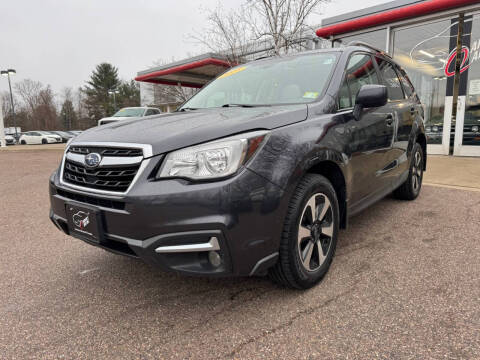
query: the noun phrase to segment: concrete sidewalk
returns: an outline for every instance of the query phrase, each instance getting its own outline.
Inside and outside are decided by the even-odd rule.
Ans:
[[[427,159],[427,170],[424,174],[423,184],[428,185],[446,187],[477,191],[480,191],[480,158],[468,157],[461,157],[434,155],[429,155]]]

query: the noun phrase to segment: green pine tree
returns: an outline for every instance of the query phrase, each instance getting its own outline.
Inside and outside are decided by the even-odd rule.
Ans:
[[[140,106],[140,89],[138,84],[133,80],[129,81],[131,82],[125,81],[118,87],[119,92],[118,96],[119,100],[117,103],[119,107],[127,107]]]
[[[115,112],[113,99],[108,92],[110,90],[118,90],[118,87],[122,84],[118,76],[118,69],[109,63],[102,63],[97,65],[90,78],[83,90],[86,96],[85,103],[88,113],[88,115],[92,120],[97,121],[103,117],[110,116]]]

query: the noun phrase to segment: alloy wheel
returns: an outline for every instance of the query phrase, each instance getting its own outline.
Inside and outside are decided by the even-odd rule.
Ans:
[[[422,156],[420,152],[416,151],[414,155],[414,160],[412,170],[412,183],[413,189],[415,192],[419,191],[421,185],[422,179]]]
[[[330,201],[326,195],[322,193],[317,193],[310,197],[303,210],[300,219],[298,227],[298,249],[301,262],[305,270],[312,272],[318,270],[325,261],[331,245],[334,229],[334,223],[332,207]]]

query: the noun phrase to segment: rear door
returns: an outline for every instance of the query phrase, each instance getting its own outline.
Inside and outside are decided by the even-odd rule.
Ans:
[[[351,118],[346,125],[346,129],[348,138],[347,151],[351,159],[350,163],[352,171],[352,190],[350,198],[352,207],[363,202],[368,202],[368,198],[374,198],[377,194],[384,193],[391,185],[386,179],[384,168],[388,165],[385,154],[391,150],[393,134],[393,116],[388,105],[380,108],[369,108],[363,109],[358,120]],[[357,93],[363,85],[372,84],[381,84],[372,55],[368,53],[356,52],[351,55],[347,65],[344,81],[339,94],[339,110],[353,110]]]

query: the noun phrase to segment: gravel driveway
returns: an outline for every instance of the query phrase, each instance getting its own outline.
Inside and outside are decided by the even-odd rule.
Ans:
[[[209,359],[220,358],[251,359],[358,359],[362,358],[409,359],[480,359],[480,193],[427,186],[415,202],[402,202],[388,197],[351,220],[348,231],[341,231],[336,255],[329,273],[317,287],[304,292],[281,289],[263,278],[209,279],[183,277],[153,269],[139,261],[111,254],[59,233],[48,219],[48,177],[58,164],[62,152],[0,152],[0,253],[0,359]]]

